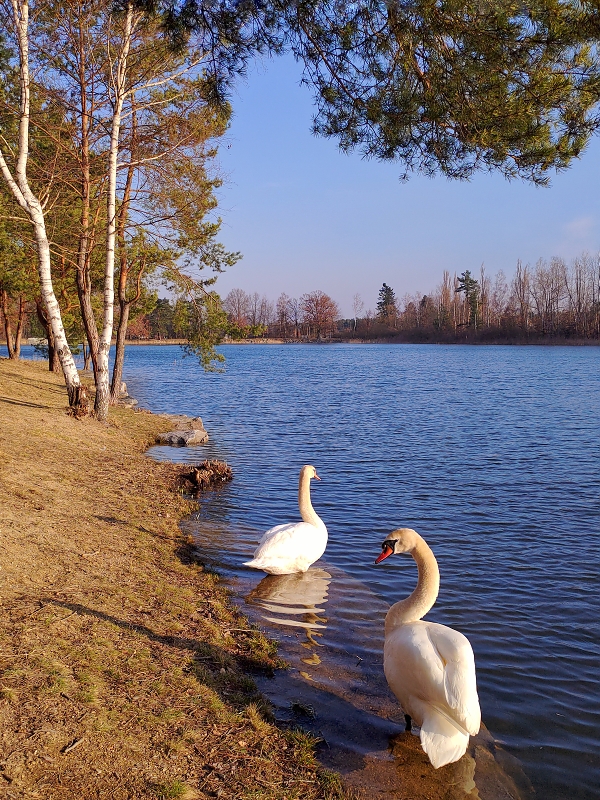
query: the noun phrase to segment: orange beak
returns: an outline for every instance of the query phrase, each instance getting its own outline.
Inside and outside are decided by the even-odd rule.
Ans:
[[[388,545],[384,545],[382,552],[375,561],[375,564],[379,563],[388,557],[393,554],[394,550]]]
[[[317,473],[315,472],[314,478],[318,480],[321,480]]]

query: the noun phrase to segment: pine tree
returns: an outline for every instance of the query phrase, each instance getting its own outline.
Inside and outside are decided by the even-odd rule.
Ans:
[[[398,313],[397,303],[394,290],[384,282],[379,292],[377,306],[377,315],[380,322],[390,325],[395,327]]]
[[[458,286],[455,291],[464,293],[466,302],[469,309],[470,324],[477,328],[478,311],[480,291],[480,286],[477,280],[472,277],[468,269],[458,277]]]

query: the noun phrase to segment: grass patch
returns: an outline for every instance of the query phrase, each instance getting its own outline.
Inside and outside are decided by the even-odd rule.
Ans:
[[[186,796],[190,798],[190,789],[182,781],[176,780],[171,782],[157,785],[155,788],[156,797],[160,800],[185,800]]]

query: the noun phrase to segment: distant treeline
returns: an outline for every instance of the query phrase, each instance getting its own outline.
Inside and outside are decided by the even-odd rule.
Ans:
[[[231,341],[265,337],[301,341],[346,340],[350,339],[410,342],[479,342],[600,341],[600,257],[584,254],[568,264],[562,259],[541,260],[534,266],[518,264],[514,275],[508,279],[502,270],[490,277],[482,266],[476,278],[469,270],[454,276],[445,270],[438,286],[427,294],[406,294],[399,300],[393,287],[383,283],[373,309],[365,309],[365,303],[357,293],[353,299],[354,317],[342,319],[335,299],[318,290],[294,299],[283,293],[273,302],[266,296],[234,289],[221,301],[220,340]],[[146,313],[139,313],[129,322],[129,338],[141,340],[185,339],[188,333],[190,310],[184,300],[172,301],[164,298],[155,300]],[[24,323],[24,336],[43,336],[45,332],[32,314]]]
[[[225,337],[234,340],[261,337],[268,337],[292,340],[380,339],[413,342],[481,342],[569,340],[600,340],[600,257],[584,254],[569,263],[560,258],[538,261],[535,267],[518,263],[514,275],[508,279],[502,270],[490,277],[483,266],[476,277],[469,271],[454,276],[445,270],[438,286],[427,294],[406,294],[399,300],[394,289],[384,283],[373,309],[366,309],[363,299],[357,293],[353,299],[354,317],[342,319],[336,301],[322,291],[310,292],[296,299],[283,293],[274,302],[266,296],[234,289],[221,301],[229,323]],[[160,299],[151,313],[139,317],[129,325],[131,338],[168,339],[185,336],[184,325],[178,323],[182,316],[179,304]]]
[[[356,331],[360,336],[393,338],[404,341],[543,341],[560,339],[600,340],[600,257],[584,254],[568,264],[562,259],[540,260],[534,267],[518,263],[514,276],[508,279],[502,270],[490,277],[482,267],[476,279],[469,271],[453,276],[446,270],[436,289],[428,294],[405,295],[399,304],[391,287],[382,286],[376,313],[357,320]]]
[[[337,303],[325,293],[316,291],[295,299],[283,294],[273,303],[267,297],[235,289],[224,298],[223,305],[232,326],[232,338],[266,335],[286,339],[378,339],[421,342],[501,341],[600,340],[600,257],[584,254],[569,263],[560,258],[538,261],[534,267],[518,263],[514,275],[508,279],[502,270],[490,277],[483,266],[476,277],[468,270],[457,276],[444,271],[440,284],[428,294],[406,294],[399,300],[393,288],[384,283],[380,291],[374,309],[365,310],[365,303],[358,293],[353,298],[354,318],[340,319]]]

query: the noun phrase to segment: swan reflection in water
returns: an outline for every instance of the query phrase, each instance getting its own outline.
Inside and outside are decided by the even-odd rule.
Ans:
[[[324,609],[319,607],[327,602],[328,588],[331,581],[331,575],[323,569],[315,567],[304,572],[284,575],[268,575],[246,596],[246,602],[261,609],[261,615],[266,621],[280,625],[303,628],[306,632],[307,638],[314,645],[318,644],[313,637],[323,635],[315,631],[326,628],[327,619],[319,615],[324,613]]]

